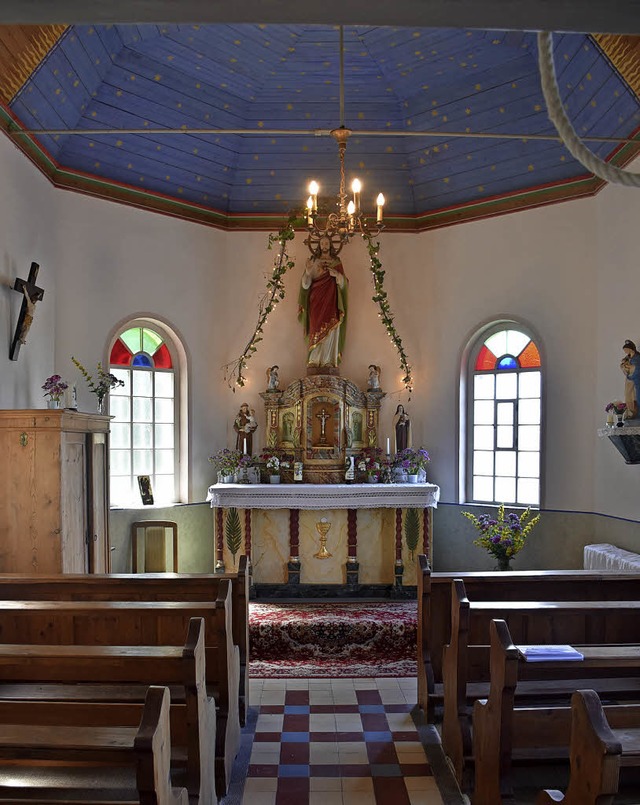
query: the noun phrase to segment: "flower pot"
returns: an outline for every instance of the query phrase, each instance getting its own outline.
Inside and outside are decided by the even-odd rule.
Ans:
[[[414,484],[418,483],[418,474],[407,474],[407,483]]]
[[[47,408],[50,409],[58,409],[62,406],[60,406],[60,401],[56,399],[48,399],[47,402]]]
[[[269,475],[269,480],[271,484],[279,484],[280,482],[280,475]]]
[[[379,475],[367,475],[367,483],[378,483],[379,479]]]
[[[625,415],[621,414],[616,414],[617,418],[616,426],[619,427],[623,427],[624,425],[623,416]]]
[[[229,484],[234,483],[234,475],[232,474],[230,475],[223,475],[222,478],[222,483],[224,483]]]

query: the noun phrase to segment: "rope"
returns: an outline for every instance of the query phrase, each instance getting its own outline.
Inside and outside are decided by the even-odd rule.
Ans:
[[[552,37],[551,32],[538,32],[539,67],[543,94],[547,105],[549,119],[553,122],[564,144],[575,159],[587,168],[591,173],[608,182],[634,187],[640,187],[640,174],[623,170],[598,158],[583,144],[577,135],[566,113],[560,97],[553,58]]]

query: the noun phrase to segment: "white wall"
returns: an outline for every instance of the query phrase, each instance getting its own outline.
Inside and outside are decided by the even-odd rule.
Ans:
[[[624,338],[640,338],[635,300],[640,282],[635,263],[635,231],[640,205],[638,191],[606,190],[598,197],[416,235],[382,234],[380,256],[398,329],[414,369],[415,391],[410,403],[403,389],[397,355],[377,317],[365,244],[356,240],[341,253],[350,284],[349,326],[342,373],[365,387],[368,363],[381,364],[383,389],[389,393],[382,411],[381,439],[391,436],[391,421],[397,402],[406,404],[412,416],[414,444],[427,446],[433,457],[430,475],[441,487],[444,501],[457,500],[457,396],[461,353],[470,334],[482,323],[502,314],[523,318],[540,334],[547,379],[546,507],[620,514],[640,520],[634,484],[640,469],[626,466],[611,446],[596,438],[606,400],[623,392],[618,363]],[[221,366],[238,356],[254,328],[257,306],[277,251],[267,251],[267,233],[229,233],[53,189],[5,139],[0,139],[0,161],[7,191],[0,198],[0,230],[3,246],[2,280],[7,284],[25,274],[32,258],[42,262],[41,279],[47,294],[34,323],[31,340],[14,366],[6,358],[19,295],[0,288],[0,312],[6,347],[0,357],[0,406],[42,405],[38,387],[53,370],[77,379],[70,354],[91,365],[104,358],[108,333],[122,319],[146,312],[167,321],[183,336],[190,358],[192,500],[202,500],[213,475],[206,456],[235,441],[231,423],[240,403],[246,400],[261,414],[266,367],[277,362],[283,386],[305,373],[305,351],[297,315],[297,291],[306,251],[300,234],[290,248],[297,265],[286,279],[287,297],[271,315],[263,341],[247,370],[248,385],[234,394],[224,380]],[[93,400],[79,381],[80,408],[91,408]],[[265,427],[262,421],[253,448],[261,447]]]

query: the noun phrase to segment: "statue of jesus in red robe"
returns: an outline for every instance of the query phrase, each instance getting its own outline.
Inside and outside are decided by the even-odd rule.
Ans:
[[[335,254],[329,237],[325,235],[320,238],[317,249],[306,262],[305,269],[302,277],[299,298],[299,319],[303,324],[308,346],[307,365],[314,367],[337,367],[341,361],[345,338],[347,307],[347,279],[341,262]]]

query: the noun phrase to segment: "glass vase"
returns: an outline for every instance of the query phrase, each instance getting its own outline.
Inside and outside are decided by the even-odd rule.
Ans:
[[[106,413],[106,399],[103,397],[98,396],[97,399],[97,413],[101,415]]]
[[[498,563],[495,570],[500,571],[512,571],[511,564],[511,558],[503,557],[498,558]]]

